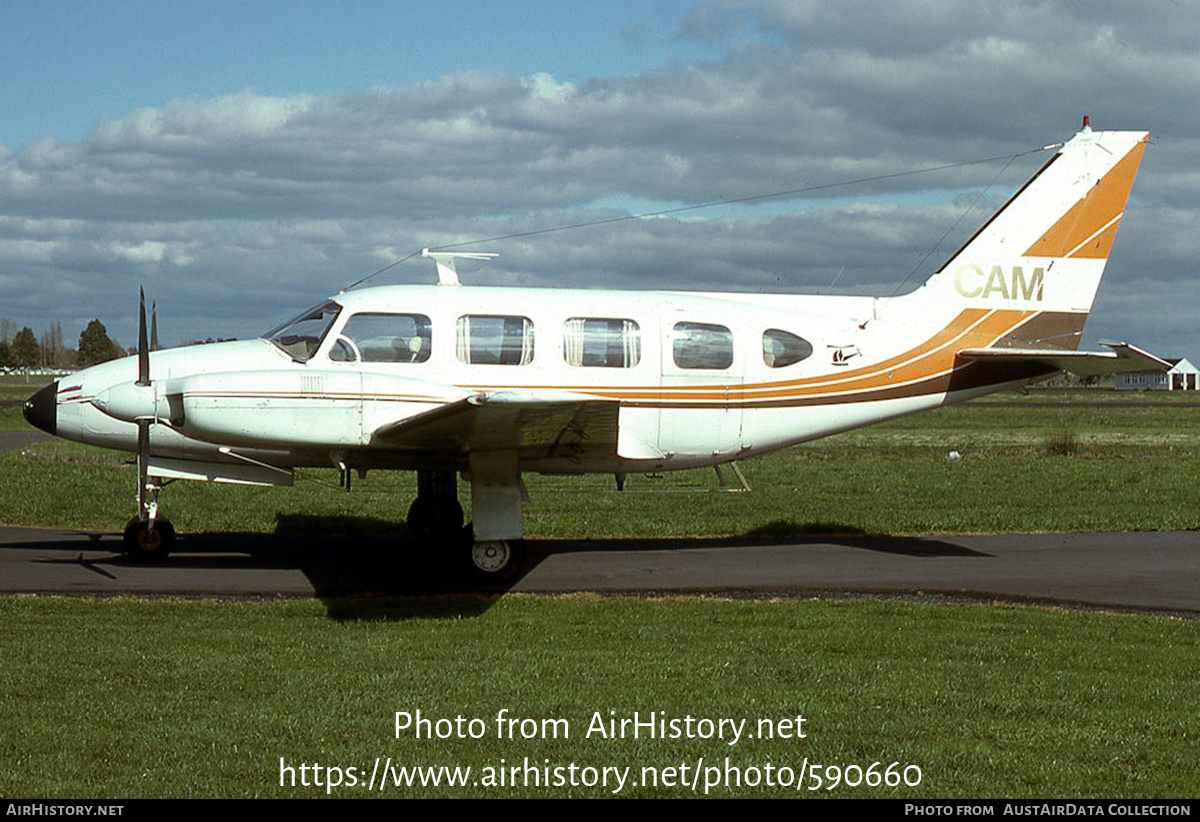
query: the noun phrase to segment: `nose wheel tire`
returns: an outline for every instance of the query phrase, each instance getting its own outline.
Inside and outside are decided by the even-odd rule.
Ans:
[[[126,554],[130,559],[141,562],[152,562],[166,558],[173,547],[175,540],[175,530],[167,519],[156,519],[152,531],[149,526],[149,522],[133,518],[127,525],[124,531],[123,540]]]

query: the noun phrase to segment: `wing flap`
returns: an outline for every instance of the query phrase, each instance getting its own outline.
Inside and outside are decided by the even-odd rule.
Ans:
[[[1110,350],[1102,352],[1059,351],[1031,349],[987,348],[964,349],[957,352],[958,356],[967,360],[996,363],[1007,362],[1039,363],[1061,371],[1065,371],[1081,376],[1090,376],[1147,371],[1168,370],[1172,367],[1170,363],[1150,353],[1124,342],[1100,342]]]
[[[372,434],[372,442],[383,447],[461,457],[472,451],[515,450],[522,458],[571,457],[590,451],[617,452],[619,403],[586,395],[563,392],[493,391],[476,394],[421,414],[381,426]]]

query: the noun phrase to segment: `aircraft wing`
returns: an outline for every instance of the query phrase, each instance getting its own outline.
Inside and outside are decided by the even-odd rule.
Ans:
[[[585,451],[615,453],[618,445],[619,402],[568,392],[542,392],[498,390],[479,393],[423,413],[381,426],[373,433],[372,442],[384,447],[458,457],[473,451],[516,450],[523,459],[578,456]]]
[[[1030,349],[1002,348],[986,348],[964,349],[957,352],[958,356],[964,359],[993,363],[1037,363],[1081,376],[1086,376],[1147,371],[1169,370],[1173,364],[1127,343],[1100,341],[1110,351],[1101,352],[1053,351]]]

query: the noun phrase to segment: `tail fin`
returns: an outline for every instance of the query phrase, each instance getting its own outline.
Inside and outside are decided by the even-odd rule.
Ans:
[[[1082,327],[1094,299],[1120,219],[1148,136],[1147,132],[1092,132],[1085,121],[1084,129],[1062,147],[1024,187],[921,288],[905,298],[914,309],[957,312],[966,309],[1021,311],[1039,315],[1039,321],[1026,324],[1022,340],[998,341],[998,345],[1018,345],[1075,350],[1078,346]]]

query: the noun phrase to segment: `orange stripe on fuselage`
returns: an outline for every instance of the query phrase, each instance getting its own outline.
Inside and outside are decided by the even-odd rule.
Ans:
[[[846,395],[872,391],[929,380],[953,370],[956,352],[961,349],[986,347],[1013,331],[1037,313],[1027,311],[969,308],[962,311],[948,324],[919,345],[878,363],[843,372],[799,379],[768,382],[679,386],[650,386],[599,388],[594,386],[519,386],[524,390],[564,390],[637,404],[671,405],[681,403],[737,404],[751,401],[796,399],[808,397]],[[479,391],[512,389],[508,386],[472,386]]]
[[[1028,319],[1035,312],[970,309],[964,311],[948,326],[921,345],[903,354],[857,372],[832,379],[825,377],[772,385],[768,384],[746,385],[743,394],[754,399],[799,397],[804,396],[866,392],[925,380],[953,369],[956,352],[963,348],[986,347]]]

